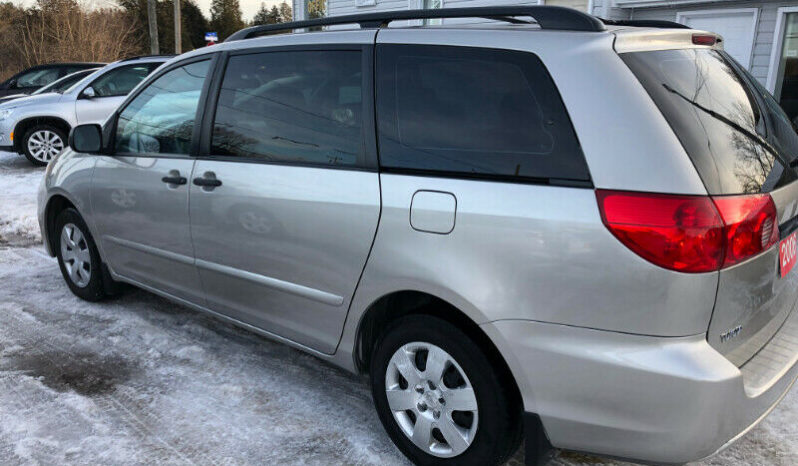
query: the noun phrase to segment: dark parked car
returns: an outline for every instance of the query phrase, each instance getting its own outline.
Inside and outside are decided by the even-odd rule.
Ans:
[[[16,94],[10,94],[0,98],[0,104],[28,96],[29,95],[35,95],[53,92],[58,93],[62,93],[67,90],[99,68],[88,68],[65,76],[29,94],[24,94],[20,93]]]
[[[14,75],[0,84],[0,97],[13,94],[29,94],[65,76],[84,69],[101,67],[106,64],[100,63],[54,63],[52,64],[38,65],[24,70]]]

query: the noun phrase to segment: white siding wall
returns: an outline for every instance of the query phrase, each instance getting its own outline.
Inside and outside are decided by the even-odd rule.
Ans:
[[[768,74],[771,51],[774,43],[774,34],[777,16],[777,8],[787,6],[798,6],[798,1],[768,1],[764,0],[754,1],[728,1],[719,3],[706,2],[665,8],[644,8],[628,9],[630,16],[634,19],[658,19],[675,21],[677,12],[685,12],[699,10],[746,8],[759,8],[758,22],[755,34],[753,52],[750,71],[761,83],[765,84]]]
[[[356,0],[328,0],[328,11],[331,16],[339,15],[363,13],[377,11],[385,11],[417,8],[421,7],[421,0],[376,0],[376,5],[372,6],[356,7]],[[507,5],[534,5],[538,4],[538,0],[504,0],[500,1],[492,0],[443,0],[444,7],[452,8],[457,7],[484,6]]]

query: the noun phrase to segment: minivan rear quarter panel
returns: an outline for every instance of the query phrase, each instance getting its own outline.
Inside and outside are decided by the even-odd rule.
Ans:
[[[593,189],[481,180],[439,176],[414,176],[382,173],[383,210],[375,244],[357,295],[369,303],[394,290],[413,289],[430,292],[465,311],[477,323],[506,319],[523,319],[650,335],[680,336],[706,333],[717,289],[717,273],[685,274],[656,267],[624,247],[602,224]],[[532,41],[529,32],[503,32],[476,30],[386,30],[379,31],[377,43],[416,44],[497,48],[525,51],[538,55],[555,82],[575,128],[595,186],[613,189],[635,189],[694,194],[706,194],[694,168],[665,121],[658,112],[641,116],[641,109],[657,108],[612,49],[610,37],[537,31]],[[421,189],[452,193],[457,200],[455,228],[447,236],[415,231],[409,223],[412,196]],[[604,92],[586,92],[586,76],[591,76],[591,86]]]

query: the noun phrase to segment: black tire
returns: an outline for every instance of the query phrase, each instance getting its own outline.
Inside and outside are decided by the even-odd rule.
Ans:
[[[99,252],[86,224],[78,212],[72,208],[67,208],[58,215],[55,224],[55,230],[53,231],[56,254],[63,278],[73,294],[84,300],[94,302],[104,299],[106,295],[103,276],[104,274],[103,267]],[[84,245],[90,259],[88,270],[84,269],[88,274],[88,279],[85,284],[76,282],[70,274],[67,263],[70,262],[69,267],[75,267],[74,259],[64,258],[65,251],[62,245],[62,237],[64,229],[68,225],[77,229],[82,239],[76,242],[77,248],[71,248],[83,250]],[[73,238],[77,238],[73,231]],[[67,250],[65,254],[71,254]]]
[[[38,124],[28,129],[25,133],[22,140],[22,149],[25,156],[31,163],[37,166],[46,166],[52,158],[45,160],[41,160],[34,155],[29,148],[29,140],[34,134],[42,132],[48,132],[57,136],[60,140],[62,150],[66,148],[68,143],[68,135],[64,133],[64,131],[54,126],[47,124]]]
[[[493,361],[480,349],[476,343],[457,327],[441,319],[423,315],[410,315],[397,320],[389,326],[377,342],[370,364],[370,377],[373,397],[379,417],[387,433],[403,454],[417,465],[470,465],[487,466],[504,464],[517,449],[522,436],[521,407],[518,403],[513,403],[512,389]],[[411,342],[430,343],[442,349],[452,357],[462,369],[473,387],[477,403],[478,413],[477,429],[472,442],[465,451],[457,456],[446,458],[435,456],[421,449],[402,431],[389,406],[386,391],[386,375],[391,358],[398,349]]]

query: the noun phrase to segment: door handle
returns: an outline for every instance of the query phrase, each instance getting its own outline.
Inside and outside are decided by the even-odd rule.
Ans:
[[[187,180],[185,177],[179,176],[166,176],[162,178],[162,182],[169,184],[178,185],[183,185],[187,184]]]
[[[202,177],[198,177],[193,179],[193,184],[205,188],[213,189],[222,185],[222,181],[216,178],[214,172],[206,172]]]
[[[172,170],[169,171],[168,175],[161,178],[162,182],[169,184],[171,186],[176,186],[183,185],[187,184],[187,178],[181,176],[178,170]]]

